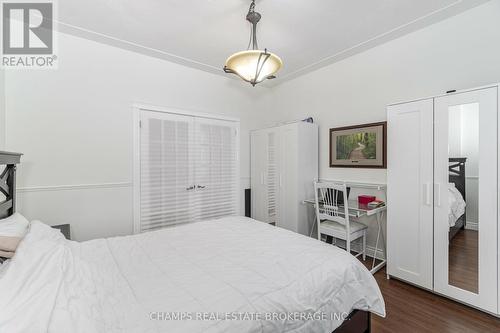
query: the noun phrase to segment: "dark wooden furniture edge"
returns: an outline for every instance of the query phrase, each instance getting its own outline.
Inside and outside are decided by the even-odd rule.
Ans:
[[[0,192],[5,196],[4,200],[0,202],[0,218],[4,218],[10,216],[15,212],[16,206],[16,166],[20,161],[22,154],[18,153],[10,152],[0,151],[0,165],[5,165],[5,168],[1,171],[0,176]]]
[[[70,224],[63,224],[59,225],[55,225],[51,227],[57,229],[64,235],[64,236],[66,239],[71,240],[71,231]]]
[[[387,169],[387,120],[382,122],[378,122],[358,125],[340,127],[334,128],[330,128],[329,133],[329,164],[330,168],[354,168],[377,169]],[[336,131],[354,129],[368,127],[374,127],[376,126],[382,126],[383,130],[383,165],[379,166],[361,165],[339,165],[333,163],[332,152],[332,132]]]
[[[457,189],[461,194],[465,202],[466,200],[466,188],[465,167],[465,163],[468,158],[449,158],[449,182],[454,183]],[[467,208],[465,208],[464,214],[455,222],[455,226],[451,227],[449,231],[449,240],[453,239],[456,235],[461,229],[465,229],[466,217],[466,212]]]
[[[344,321],[341,326],[334,330],[333,333],[371,333],[371,313],[366,311],[358,310],[353,310],[349,315]]]
[[[0,168],[0,192],[6,198],[0,201],[0,219],[7,217],[11,215],[15,212],[16,206],[16,166],[19,162],[22,154],[18,153],[10,152],[0,151],[0,166],[5,165],[4,169]],[[0,257],[0,264],[5,260]]]
[[[13,164],[18,164],[20,163],[20,159],[22,155],[21,153],[12,152],[0,151],[0,164],[6,165]]]

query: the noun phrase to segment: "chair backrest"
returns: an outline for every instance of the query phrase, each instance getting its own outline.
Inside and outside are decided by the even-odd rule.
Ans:
[[[315,205],[318,222],[322,220],[329,220],[337,222],[349,228],[348,200],[347,195],[347,189],[345,184],[334,183],[330,182],[314,182],[315,196]],[[341,196],[343,200],[338,200]],[[342,201],[342,206],[338,203]]]

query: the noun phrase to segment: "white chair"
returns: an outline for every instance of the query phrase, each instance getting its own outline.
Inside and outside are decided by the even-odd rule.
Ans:
[[[346,185],[326,182],[314,182],[315,196],[315,205],[318,230],[318,239],[321,240],[321,234],[330,236],[336,239],[343,239],[346,243],[346,249],[350,254],[351,246],[351,242],[356,240],[362,237],[362,251],[355,256],[357,257],[362,254],[364,261],[366,258],[366,234],[367,226],[358,222],[349,220],[347,190]],[[338,198],[343,197],[343,204]]]

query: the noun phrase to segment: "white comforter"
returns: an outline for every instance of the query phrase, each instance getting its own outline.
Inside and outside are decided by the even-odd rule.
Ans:
[[[79,243],[65,240],[59,232],[39,222],[33,222],[30,231],[20,245],[6,272],[0,279],[0,332],[244,332],[331,332],[342,323],[342,313],[349,313],[353,309],[367,310],[385,316],[384,300],[373,277],[362,264],[349,254],[333,246],[263,223],[239,216],[212,221],[189,224],[139,235],[102,239]]]
[[[462,195],[458,190],[453,183],[448,183],[448,202],[449,206],[448,219],[449,227],[455,226],[456,222],[465,212],[466,203]]]

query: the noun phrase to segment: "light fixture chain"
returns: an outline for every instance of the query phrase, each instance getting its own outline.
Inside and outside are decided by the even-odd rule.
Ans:
[[[257,25],[261,18],[261,14],[255,11],[255,0],[252,0],[248,12],[246,16],[246,20],[251,23],[250,37],[248,43],[247,50],[240,52],[234,54],[227,59],[224,68],[223,67],[224,72],[234,74],[254,86],[266,79],[273,79],[277,76],[273,75],[282,67],[282,62],[280,58],[264,49],[264,51],[259,50],[257,39]],[[252,46],[252,50],[250,50],[250,46]]]
[[[257,29],[257,23],[253,23],[252,31],[253,37],[252,45],[253,49],[254,50],[258,50],[257,35],[256,37]]]

